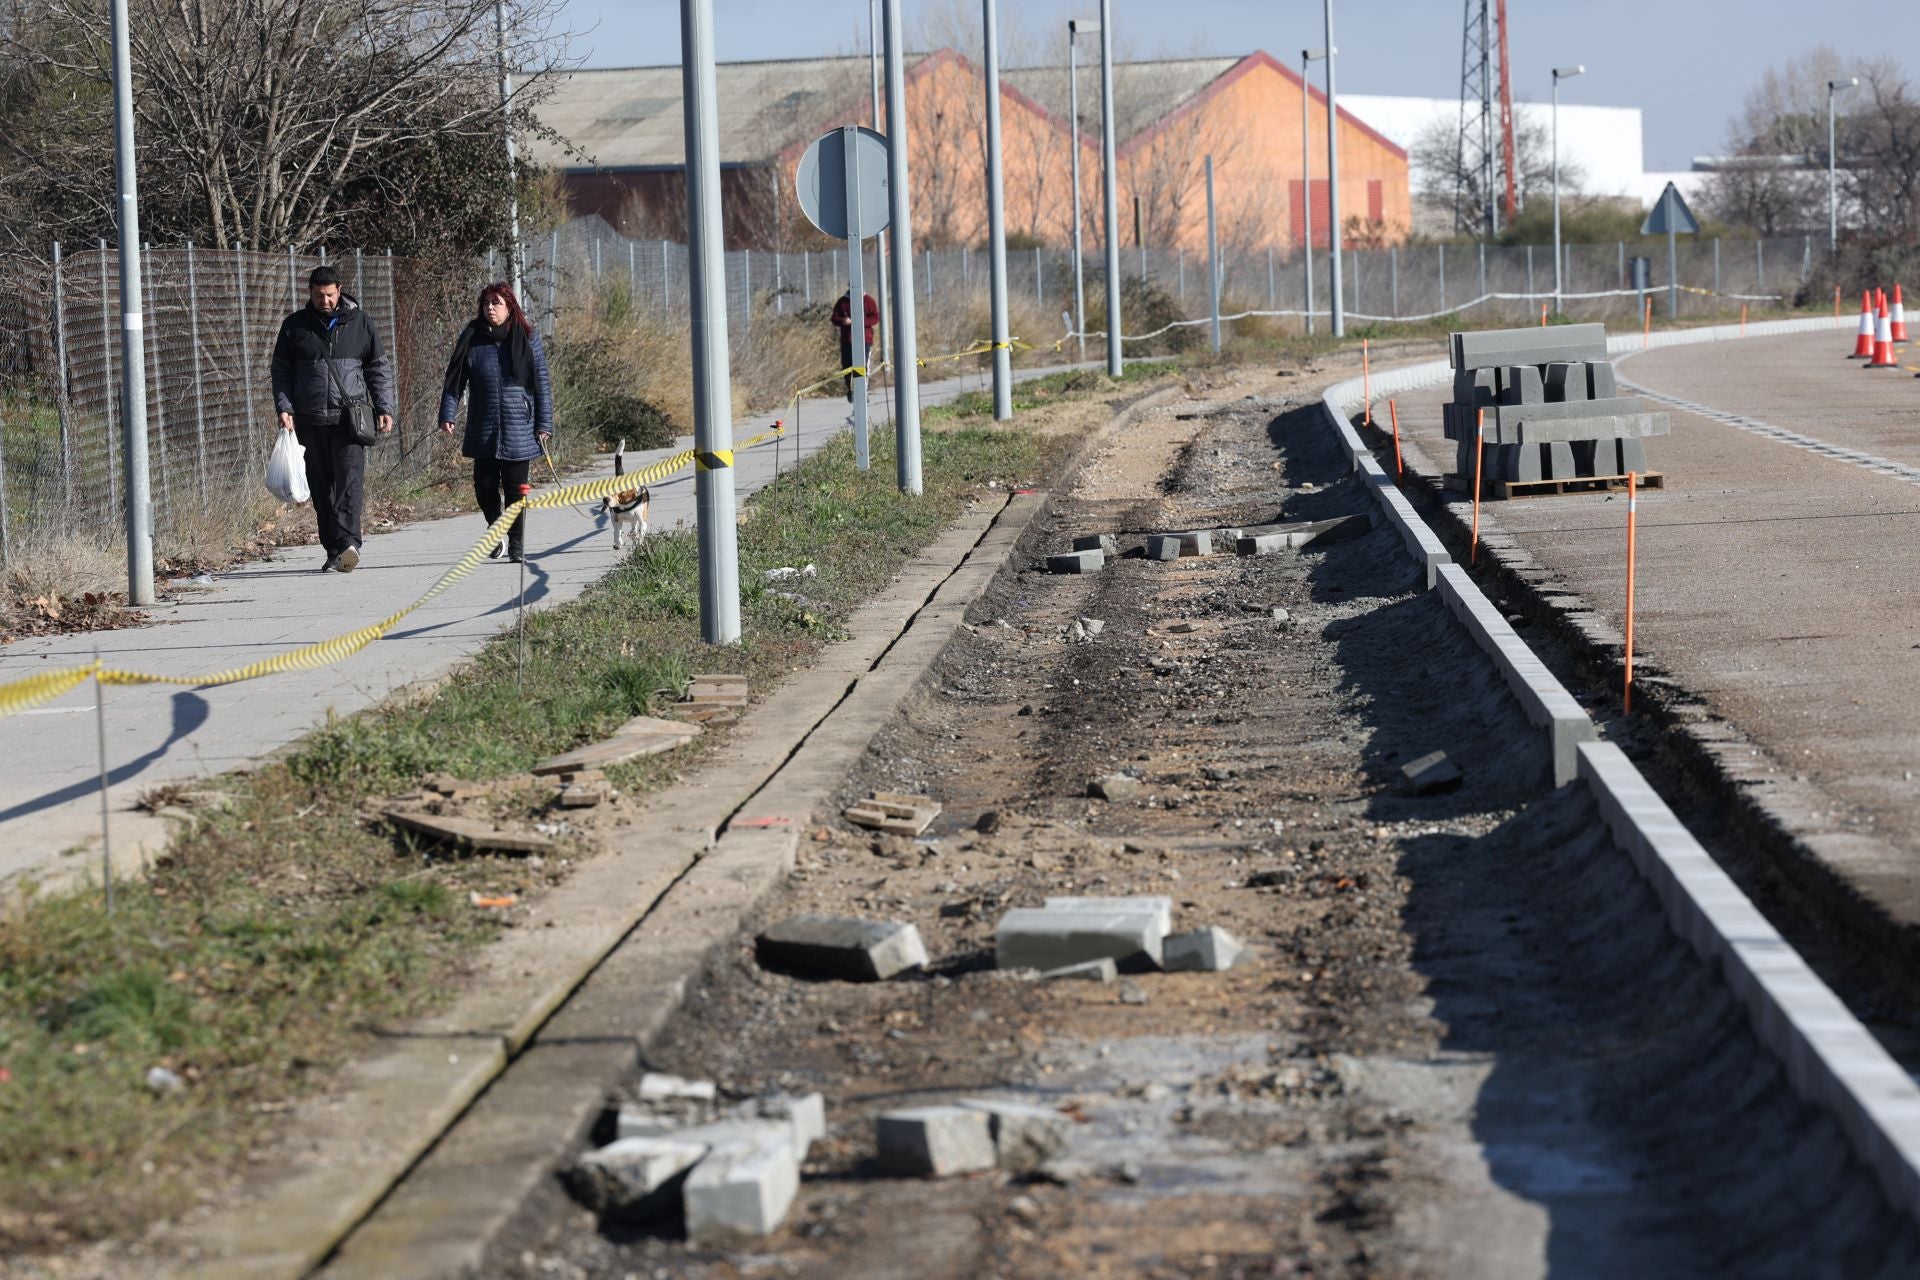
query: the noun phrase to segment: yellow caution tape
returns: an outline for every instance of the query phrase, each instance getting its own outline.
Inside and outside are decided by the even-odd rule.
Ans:
[[[91,677],[106,685],[166,684],[199,687],[226,685],[270,675],[325,666],[359,652],[474,569],[501,542],[516,519],[527,509],[547,509],[610,496],[624,491],[659,483],[696,462],[696,451],[685,450],[637,472],[586,481],[529,495],[509,505],[479,540],[418,599],[371,625],[246,665],[209,673],[178,676],[113,669],[100,663],[40,673],[0,685],[0,717],[10,715],[63,694]],[[782,436],[784,427],[752,437],[737,448],[750,449]],[[731,465],[735,450],[706,455],[727,460],[719,465]]]
[[[507,507],[482,538],[416,601],[371,625],[247,665],[205,674],[173,676],[113,669],[98,663],[44,672],[0,685],[0,717],[11,715],[69,691],[91,677],[109,685],[169,684],[198,687],[225,685],[291,671],[315,669],[351,656],[386,634],[404,618],[429,602],[471,571],[506,537],[507,531],[523,511],[571,505],[658,483],[690,465],[707,471],[732,466],[735,450],[698,452],[687,449],[639,472],[557,487],[524,497]],[[1034,349],[1016,337],[1003,344],[980,339],[962,350],[915,360],[919,366],[971,357],[1012,346]],[[804,396],[842,378],[867,375],[867,368],[851,365],[793,392],[786,401],[790,409]],[[735,447],[745,451],[785,436],[785,421]],[[892,367],[889,361],[871,367],[877,373]],[[557,472],[548,454],[549,469],[557,481]]]

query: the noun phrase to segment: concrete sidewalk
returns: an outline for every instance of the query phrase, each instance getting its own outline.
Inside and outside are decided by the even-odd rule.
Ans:
[[[367,708],[403,686],[440,677],[514,620],[520,574],[505,561],[488,561],[352,658],[323,668],[212,688],[157,685],[114,688],[104,696],[106,753],[115,868],[136,869],[166,839],[166,823],[131,809],[138,797],[159,784],[207,777],[259,758],[299,738],[329,714],[345,715]],[[96,649],[109,666],[158,674],[208,673],[252,662],[374,622],[418,598],[485,530],[479,514],[413,524],[368,538],[359,570],[349,575],[319,575],[319,547],[285,549],[274,560],[242,563],[202,591],[188,591],[151,609],[152,623],[138,628],[17,641],[0,651],[0,682],[91,661]],[[49,883],[98,872],[101,824],[94,684],[90,682],[54,701],[18,714],[0,744],[0,884],[28,870]],[[606,524],[577,508],[530,512],[526,577],[528,604],[544,607],[572,599],[617,563]],[[803,401],[798,429],[779,448],[782,472],[846,430],[841,401]],[[652,527],[662,532],[694,523],[694,484],[691,470],[653,488]],[[735,485],[742,500],[775,478],[776,450],[769,444],[737,456]],[[981,384],[971,375],[923,386],[922,405],[943,403]],[[628,456],[635,470],[692,445],[685,439],[669,449]],[[766,427],[761,414],[735,426],[742,439]],[[611,473],[611,457],[604,457],[574,480]],[[1051,366],[1017,372],[1022,381],[1075,366]],[[875,431],[887,424],[876,396]]]

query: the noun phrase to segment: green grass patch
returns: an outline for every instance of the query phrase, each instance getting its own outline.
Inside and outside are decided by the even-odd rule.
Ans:
[[[699,640],[697,557],[692,533],[657,534],[575,601],[527,617],[524,680],[511,626],[433,694],[328,722],[280,760],[224,782],[233,802],[176,839],[147,879],[120,885],[111,918],[94,892],[29,900],[0,931],[0,1252],[43,1251],[92,1237],[137,1235],[147,1223],[190,1207],[196,1186],[215,1187],[270,1135],[276,1116],[367,1042],[367,1031],[425,1011],[457,994],[464,966],[500,925],[467,902],[470,892],[535,894],[565,873],[561,861],[447,856],[368,817],[379,798],[412,788],[427,771],[479,779],[520,772],[543,756],[598,738],[628,717],[660,708],[694,671],[740,671],[762,692],[845,630],[846,617],[993,482],[1004,489],[1045,480],[1073,444],[1072,437],[957,415],[924,433],[925,496],[911,500],[896,493],[891,435],[875,433],[871,470],[858,472],[846,436],[755,496],[740,525],[743,640],[737,651],[713,651]],[[630,793],[663,785],[695,758],[681,751],[621,770],[615,779]],[[185,1088],[157,1094],[145,1082],[155,1065],[181,1075]],[[767,583],[766,570],[812,563],[819,576]],[[544,798],[532,792],[500,802],[523,817]],[[1034,406],[1070,393],[1064,382],[1022,397]]]
[[[1071,396],[1083,396],[1119,386],[1156,381],[1178,372],[1179,364],[1169,360],[1147,360],[1124,363],[1121,379],[1112,379],[1102,370],[1070,370],[1018,383],[1013,388],[1012,403],[1016,413],[1037,409]],[[922,420],[929,423],[991,421],[993,417],[993,395],[990,389],[965,391],[947,403],[923,409]]]

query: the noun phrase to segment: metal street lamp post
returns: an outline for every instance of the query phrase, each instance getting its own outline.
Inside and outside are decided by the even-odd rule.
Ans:
[[[1858,87],[1859,77],[1849,77],[1843,80],[1829,80],[1827,85],[1829,128],[1828,132],[1829,154],[1829,194],[1830,252],[1837,250],[1837,198],[1835,96],[1838,91]]]
[[[1107,368],[1109,376],[1119,378],[1123,371],[1119,261],[1115,125],[1113,93],[1111,25],[1111,0],[1100,0],[1100,30],[1102,81],[1103,187],[1107,312]]]
[[[1324,42],[1327,50],[1326,67],[1327,130],[1329,161],[1329,216],[1331,312],[1331,333],[1336,338],[1344,337],[1344,305],[1342,292],[1340,192],[1337,141],[1337,98],[1335,84],[1335,60],[1337,56],[1333,25],[1333,0],[1324,0]]]
[[[1080,169],[1080,142],[1077,88],[1077,60],[1076,37],[1080,34],[1097,34],[1101,24],[1096,20],[1077,19],[1068,21],[1069,45],[1069,98],[1071,125],[1071,149],[1073,200],[1072,248],[1074,261],[1075,323],[1081,361],[1085,360],[1085,319],[1082,236],[1082,183]]]
[[[1305,330],[1310,336],[1314,331],[1314,301],[1312,255],[1312,211],[1310,165],[1310,135],[1309,131],[1310,97],[1308,78],[1310,63],[1326,56],[1327,51],[1323,49],[1303,49],[1301,54],[1302,112],[1303,215],[1302,220],[1303,257],[1305,277]]]
[[[1584,74],[1585,68],[1582,63],[1573,66],[1552,69],[1552,191],[1554,278],[1554,306],[1556,313],[1562,309],[1562,260],[1557,133],[1558,87],[1561,80]]]

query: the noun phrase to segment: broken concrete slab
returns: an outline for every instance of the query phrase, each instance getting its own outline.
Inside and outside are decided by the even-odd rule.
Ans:
[[[1240,556],[1264,556],[1277,554],[1290,548],[1291,544],[1287,534],[1268,534],[1263,535],[1241,536],[1234,543],[1236,554]]]
[[[1300,548],[1327,546],[1348,541],[1363,536],[1373,528],[1373,516],[1366,512],[1349,515],[1310,523],[1287,536]]]
[[[991,1134],[991,1121],[988,1113],[959,1106],[936,1105],[883,1112],[876,1117],[875,1130],[878,1164],[882,1172],[896,1176],[944,1177],[995,1168],[998,1156]]]
[[[999,968],[1031,968],[1047,972],[1108,957],[1127,970],[1157,968],[1161,962],[1164,935],[1160,914],[1156,910],[1128,909],[1073,911],[1016,907],[1003,916],[996,931],[996,962]]]
[[[996,1099],[961,1099],[961,1107],[986,1113],[999,1167],[1013,1172],[1026,1172],[1039,1166],[1064,1148],[1070,1135],[1073,1123],[1070,1117],[1050,1107]]]
[[[763,932],[756,941],[758,961],[764,966],[806,977],[852,981],[879,981],[925,965],[928,957],[916,927],[912,924],[814,915],[799,915],[783,920]]]
[[[1169,561],[1177,560],[1181,553],[1181,539],[1176,535],[1151,535],[1146,539],[1144,555],[1148,560]]]
[[[1213,551],[1213,536],[1211,530],[1196,530],[1179,533],[1175,535],[1179,540],[1180,554],[1187,556],[1210,556]]]
[[[1048,572],[1058,574],[1085,574],[1099,571],[1104,568],[1105,557],[1103,552],[1095,550],[1048,555],[1046,563]]]
[[[565,1172],[564,1179],[572,1193],[586,1208],[603,1217],[639,1220],[671,1214],[682,1179],[709,1151],[706,1143],[674,1137],[642,1136],[621,1139],[598,1149],[582,1153]]]
[[[1141,780],[1126,774],[1114,774],[1090,780],[1086,787],[1086,795],[1091,798],[1103,799],[1111,802],[1131,799],[1137,796],[1142,788]]]
[[[1246,955],[1246,947],[1231,932],[1217,926],[1168,935],[1163,944],[1163,966],[1168,971],[1223,971],[1230,968]]]
[[[1155,912],[1160,920],[1163,933],[1171,933],[1173,900],[1170,896],[1141,895],[1137,896],[1048,896],[1044,901],[1044,909],[1066,911],[1146,910]]]
[[[1039,976],[1042,981],[1087,981],[1105,984],[1113,983],[1118,975],[1116,963],[1109,957],[1046,971]]]
[[[730,1118],[750,1121],[784,1123],[790,1128],[798,1155],[804,1160],[812,1144],[825,1136],[826,1125],[823,1095],[816,1092],[804,1094],[773,1094],[752,1098],[730,1109]]]
[[[1112,534],[1092,534],[1079,536],[1073,538],[1072,549],[1077,552],[1097,551],[1110,558],[1117,557],[1119,553],[1118,542]]]
[[[714,1082],[690,1080],[660,1073],[649,1072],[642,1075],[633,1099],[620,1106],[615,1116],[615,1131],[618,1138],[671,1135],[714,1119],[718,1110],[718,1094]]]
[[[1437,751],[1421,757],[1403,766],[1401,790],[1406,795],[1420,796],[1444,793],[1457,789],[1463,781],[1463,774],[1450,760],[1444,751]]]
[[[682,1194],[688,1238],[699,1243],[769,1235],[782,1224],[799,1188],[799,1155],[790,1131],[782,1127],[714,1145],[686,1178]]]

